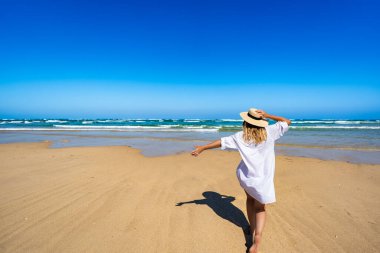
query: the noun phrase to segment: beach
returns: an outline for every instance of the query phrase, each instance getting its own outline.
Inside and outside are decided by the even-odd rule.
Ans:
[[[1,27],[0,96],[0,253],[248,253],[380,253],[380,102],[379,19],[380,1],[278,1],[274,3],[269,1],[80,1],[2,1],[0,12]]]
[[[216,150],[206,151],[196,158],[184,153],[150,157],[142,155],[140,150],[125,146],[66,147],[50,148],[51,142],[9,143],[0,145],[0,252],[207,252],[246,252],[246,239],[242,229],[248,224],[245,215],[245,195],[236,178],[235,169],[240,160],[239,153]],[[276,159],[276,171],[275,182],[277,202],[267,206],[268,217],[260,252],[380,252],[380,200],[378,196],[380,189],[380,165],[323,160],[311,158],[278,155]]]

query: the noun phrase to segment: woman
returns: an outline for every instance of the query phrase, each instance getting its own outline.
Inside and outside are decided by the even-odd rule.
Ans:
[[[281,137],[289,128],[291,121],[285,118],[268,114],[262,110],[252,108],[247,112],[239,113],[243,120],[243,130],[232,135],[213,142],[203,146],[196,146],[191,154],[196,157],[205,150],[215,148],[239,150],[242,159],[238,166],[236,171],[238,179],[247,196],[246,206],[248,219],[252,233],[253,244],[248,251],[251,253],[256,253],[260,244],[266,216],[265,205],[276,202],[274,185],[275,159],[274,147],[275,141]],[[271,119],[277,121],[274,125],[268,125],[267,119]]]

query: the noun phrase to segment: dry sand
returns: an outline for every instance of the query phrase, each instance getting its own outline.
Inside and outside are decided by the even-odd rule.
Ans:
[[[152,158],[143,157],[138,151],[127,147],[90,147],[50,149],[48,143],[0,144],[0,252],[103,252],[182,252],[246,252],[245,241],[241,226],[246,225],[245,212],[245,196],[235,176],[235,169],[240,159],[238,153],[214,150],[205,152],[196,158],[186,154]],[[334,161],[278,156],[275,182],[278,203],[267,206],[268,217],[260,253],[281,252],[380,252],[380,165],[360,165]],[[176,202],[193,202],[176,207]],[[236,197],[221,198],[219,194]]]

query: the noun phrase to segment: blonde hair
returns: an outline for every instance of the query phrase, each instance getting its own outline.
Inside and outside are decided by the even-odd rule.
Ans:
[[[243,137],[245,142],[248,143],[255,143],[256,145],[266,141],[267,137],[267,133],[265,127],[260,127],[253,125],[250,124],[245,121],[243,123]]]

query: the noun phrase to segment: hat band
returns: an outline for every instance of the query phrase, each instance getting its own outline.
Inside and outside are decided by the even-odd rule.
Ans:
[[[259,118],[251,115],[248,113],[247,112],[248,117],[249,117],[256,120],[261,120],[268,121],[262,118]]]

